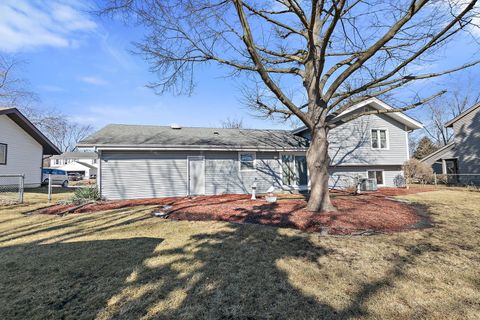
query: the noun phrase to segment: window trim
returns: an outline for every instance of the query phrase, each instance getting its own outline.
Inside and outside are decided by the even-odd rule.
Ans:
[[[8,155],[8,144],[4,143],[0,143],[0,145],[5,146],[5,157],[4,162],[1,162],[0,160],[0,165],[7,165]]]
[[[378,171],[382,172],[382,181],[383,183],[382,184],[378,184],[377,182],[377,186],[383,186],[387,185],[385,183],[385,178],[384,169],[367,169],[366,174],[367,179],[370,179],[368,173],[371,172],[378,172]],[[375,179],[376,181],[376,176]]]
[[[238,152],[239,171],[242,172],[251,172],[256,171],[257,165],[257,161],[256,152],[252,152]],[[245,154],[249,154],[253,155],[253,169],[242,169],[242,163],[241,156]]]
[[[388,128],[371,128],[370,131],[370,146],[371,150],[389,150],[390,148],[389,136],[389,132]],[[373,137],[372,132],[374,131],[378,131],[376,132],[385,131],[386,133],[386,148],[381,148],[380,145],[380,134],[377,135],[377,142],[379,147],[375,148],[374,148],[372,143],[373,141]]]

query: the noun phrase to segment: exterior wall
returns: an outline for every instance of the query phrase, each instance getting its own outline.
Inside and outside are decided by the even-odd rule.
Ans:
[[[329,187],[339,189],[350,187],[356,184],[355,183],[356,179],[367,178],[367,171],[374,170],[383,170],[384,176],[384,185],[379,187],[396,187],[395,179],[399,176],[403,177],[403,172],[402,167],[397,165],[392,166],[354,166],[350,167],[346,166],[338,167],[331,167],[329,170],[330,176]]]
[[[480,174],[480,108],[477,109],[465,115],[453,124],[455,146],[454,153],[454,157],[458,159],[458,168],[460,174]],[[479,181],[480,176],[476,176],[475,179]]]
[[[240,171],[238,156],[238,152],[193,152],[101,152],[101,162],[100,185],[102,196],[108,199],[147,198],[177,196],[186,196],[188,192],[188,167],[187,156],[205,156],[205,193],[208,195],[230,193],[249,193],[255,178],[257,179],[257,192],[264,192],[272,185],[280,186],[280,164],[278,158],[278,153],[272,153],[256,152],[256,171]]]
[[[256,152],[256,170],[252,171],[240,171],[238,152],[209,152],[205,153],[206,161],[206,194],[213,195],[213,194],[236,193],[250,193],[252,185],[256,177],[257,187],[257,192],[264,192],[273,185],[280,188],[281,180],[281,169],[278,152]]]
[[[402,165],[405,161],[409,159],[408,148],[408,135],[404,125],[393,119],[387,115],[379,114],[381,115],[373,115],[363,116],[332,129],[329,134],[330,143],[329,148],[329,153],[331,160],[332,166],[345,165]],[[371,149],[371,129],[386,129],[388,133],[388,149]],[[301,134],[310,140],[310,133],[307,131]]]
[[[330,141],[329,152],[333,166],[358,164],[369,165],[402,165],[408,158],[408,139],[405,126],[388,116],[384,115],[371,115],[358,118],[331,130],[330,135]],[[387,149],[371,149],[371,129],[387,129]]]
[[[41,182],[41,173],[43,149],[41,145],[7,116],[5,115],[0,115],[0,143],[4,143],[7,144],[7,165],[0,165],[0,175],[5,174],[25,174],[25,179],[24,181],[25,187],[38,187]]]

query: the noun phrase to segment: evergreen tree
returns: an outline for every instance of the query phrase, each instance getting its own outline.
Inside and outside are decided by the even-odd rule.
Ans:
[[[427,137],[422,137],[424,138],[421,138],[413,154],[413,158],[418,159],[422,159],[425,157],[438,150],[440,148],[435,144],[433,143],[431,139]]]

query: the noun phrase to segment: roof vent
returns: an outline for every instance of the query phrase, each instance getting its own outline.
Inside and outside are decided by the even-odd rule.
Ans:
[[[175,123],[174,123],[170,125],[171,129],[173,129],[178,130],[182,128],[179,124]]]
[[[213,134],[215,135],[219,135],[219,131],[214,131]]]

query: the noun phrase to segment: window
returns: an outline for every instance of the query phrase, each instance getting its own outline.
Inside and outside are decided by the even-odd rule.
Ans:
[[[255,154],[253,153],[241,153],[239,154],[240,164],[240,171],[256,170],[255,169]]]
[[[372,149],[388,149],[388,145],[387,130],[385,129],[372,129],[371,132],[371,145]]]
[[[375,179],[377,183],[377,185],[382,185],[384,184],[383,171],[381,170],[376,170],[374,171],[368,171],[368,178],[371,179]]]
[[[7,163],[7,144],[0,143],[0,165],[6,165]]]
[[[60,160],[59,159],[55,159],[55,165],[60,165]]]
[[[97,159],[93,159],[92,162],[94,164],[98,163],[97,162]]]

